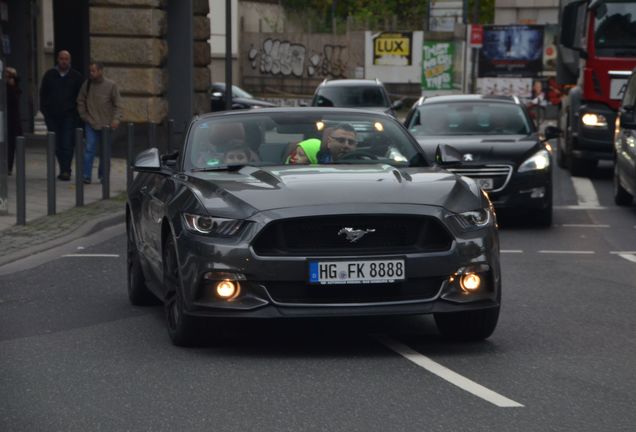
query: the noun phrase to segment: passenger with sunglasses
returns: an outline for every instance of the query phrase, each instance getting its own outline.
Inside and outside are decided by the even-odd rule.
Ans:
[[[321,149],[317,155],[318,162],[322,164],[327,164],[340,159],[347,154],[357,149],[357,142],[356,133],[353,127],[348,124],[343,123],[329,129],[325,133],[325,138]]]

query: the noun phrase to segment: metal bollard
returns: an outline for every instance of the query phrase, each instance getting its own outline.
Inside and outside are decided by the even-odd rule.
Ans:
[[[54,215],[56,212],[56,194],[55,171],[55,146],[56,136],[54,132],[48,132],[47,151],[47,215]]]
[[[174,119],[169,119],[167,125],[167,151],[165,151],[169,154],[172,153],[172,142],[174,131],[174,123],[175,123]]]
[[[103,163],[102,181],[102,199],[110,199],[110,179],[111,139],[111,131],[110,127],[106,127],[102,129],[102,155],[101,155]]]
[[[128,123],[128,128],[127,151],[127,189],[129,188],[132,182],[133,178],[133,169],[132,169],[134,154],[134,146],[135,142],[134,135],[134,123]]]
[[[79,207],[84,205],[84,192],[83,173],[84,157],[84,153],[83,130],[80,128],[75,128],[75,168],[76,174],[75,178],[76,188],[76,206]]]
[[[16,150],[15,148],[16,163],[16,225],[26,225],[26,177],[25,173],[26,169],[25,164],[25,141],[24,137],[20,136],[16,138]]]
[[[148,130],[148,148],[157,147],[156,139],[157,133],[157,125],[154,123],[149,123]]]

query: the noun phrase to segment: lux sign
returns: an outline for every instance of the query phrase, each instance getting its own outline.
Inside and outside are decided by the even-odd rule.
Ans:
[[[393,32],[379,33],[373,40],[374,60],[373,64],[380,65],[388,65],[405,66],[411,64],[411,46],[412,32],[403,32],[397,33]]]

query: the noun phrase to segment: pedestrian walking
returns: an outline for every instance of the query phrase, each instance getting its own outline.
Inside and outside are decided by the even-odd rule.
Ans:
[[[121,97],[116,83],[103,75],[103,65],[94,61],[89,66],[89,78],[82,86],[77,99],[78,110],[80,117],[85,122],[86,148],[84,157],[83,178],[85,184],[91,184],[93,163],[98,143],[102,141],[102,134],[105,127],[116,129],[119,124],[122,112],[121,107]],[[98,175],[101,181],[103,177],[103,161],[101,156],[99,160]],[[111,145],[110,141],[105,145]]]
[[[19,78],[16,69],[10,67],[5,68],[6,92],[7,120],[8,150],[7,160],[8,164],[8,174],[11,175],[12,173],[14,161],[16,138],[22,135],[22,131],[19,108],[19,100],[21,92],[19,85]]]
[[[56,133],[56,154],[60,171],[58,179],[68,181],[71,177],[71,166],[74,150],[74,137],[73,130],[79,123],[76,102],[83,78],[79,72],[71,67],[71,54],[65,50],[60,50],[57,57],[57,65],[46,72],[42,80],[40,91],[40,109],[44,116],[48,130]]]

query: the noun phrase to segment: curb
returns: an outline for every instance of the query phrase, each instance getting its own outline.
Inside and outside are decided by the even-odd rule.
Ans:
[[[0,256],[0,267],[11,263],[23,258],[38,254],[61,245],[78,239],[118,224],[125,222],[125,210],[122,209],[121,211],[97,218],[93,220],[85,222],[72,231],[50,240],[35,246],[31,246],[16,252],[4,256]]]

